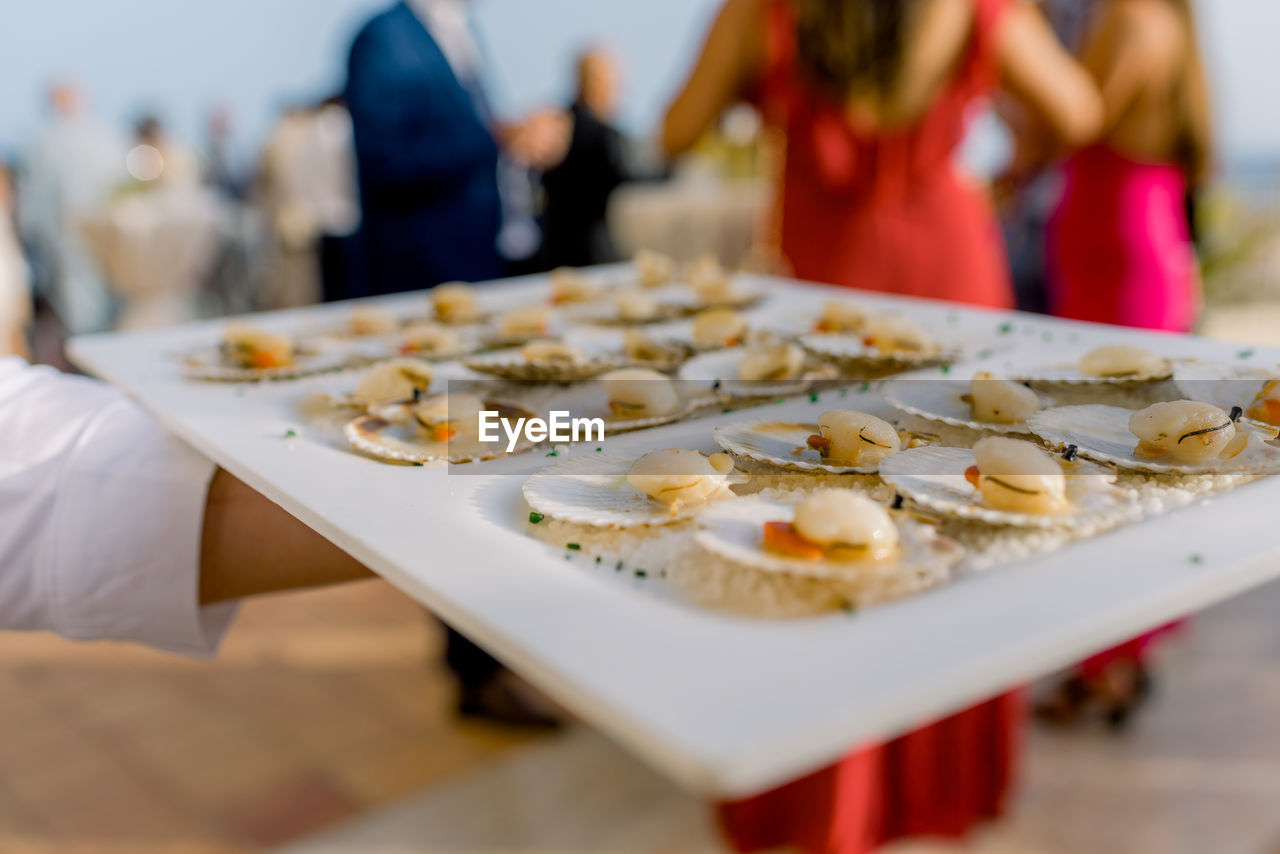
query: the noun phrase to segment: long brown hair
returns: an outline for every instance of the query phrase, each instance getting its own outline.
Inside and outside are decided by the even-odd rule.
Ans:
[[[857,92],[867,92],[881,98],[887,97],[898,80],[912,17],[920,0],[795,0],[796,45],[801,65],[819,86],[835,96],[843,98]]]
[[[1175,154],[1193,184],[1201,183],[1212,169],[1214,157],[1212,131],[1212,116],[1208,80],[1199,40],[1192,0],[1168,0],[1183,18],[1187,33],[1187,53],[1182,72],[1174,91],[1175,105],[1181,126],[1176,144]]]

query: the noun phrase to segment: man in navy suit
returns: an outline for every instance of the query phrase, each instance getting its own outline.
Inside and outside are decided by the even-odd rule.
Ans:
[[[567,144],[568,120],[561,114],[539,113],[519,125],[500,126],[494,121],[480,85],[481,63],[467,20],[466,0],[406,0],[375,16],[359,32],[350,51],[346,97],[353,123],[371,293],[380,294],[419,289],[448,281],[478,281],[500,277],[505,270],[496,243],[503,219],[497,179],[500,151],[521,164],[537,166],[558,160]]]
[[[375,16],[358,33],[350,50],[346,101],[352,120],[362,211],[363,250],[367,254],[369,294],[383,294],[415,290],[450,281],[479,281],[501,277],[505,268],[497,248],[503,222],[498,176],[500,153],[526,168],[557,163],[568,146],[568,118],[561,112],[541,112],[514,126],[495,123],[479,83],[482,63],[467,21],[466,0],[406,0]],[[446,660],[460,681],[459,709],[463,714],[516,724],[542,726],[556,723],[544,702],[483,651],[456,632],[448,630]],[[358,297],[363,293],[342,293],[339,298]]]

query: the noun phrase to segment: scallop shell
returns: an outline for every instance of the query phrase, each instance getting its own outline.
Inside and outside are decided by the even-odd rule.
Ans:
[[[679,379],[704,385],[726,397],[774,397],[800,394],[806,391],[815,379],[821,378],[819,372],[808,370],[799,378],[787,380],[746,381],[738,378],[739,365],[747,353],[746,348],[736,347],[703,353],[687,361],[678,372]]]
[[[690,343],[673,339],[654,340],[653,345],[659,352],[658,357],[646,359],[639,359],[620,353],[617,357],[622,363],[631,366],[647,368],[665,373],[676,371],[694,355],[694,348]]]
[[[843,466],[826,463],[817,450],[807,446],[807,438],[820,432],[817,423],[804,423],[761,420],[726,424],[716,428],[713,433],[713,439],[723,449],[738,457],[768,464],[782,469],[810,473],[851,474],[874,474],[879,469],[875,466],[865,467]]]
[[[866,345],[860,336],[840,334],[813,333],[800,336],[798,343],[813,356],[830,362],[847,371],[857,371],[866,369],[881,370],[907,370],[951,363],[959,358],[959,353],[938,349],[922,353],[912,353],[900,351],[884,352]]]
[[[630,486],[625,479],[636,458],[617,454],[590,453],[568,458],[552,465],[531,476],[522,487],[525,500],[533,510],[555,519],[598,527],[623,528],[664,525],[688,519],[711,505],[703,504],[685,508],[676,513]],[[730,484],[745,481],[746,476],[730,474],[726,481]]]
[[[573,322],[601,326],[644,326],[671,321],[688,313],[681,305],[666,302],[658,302],[656,313],[651,318],[637,319],[625,319],[619,313],[615,305],[607,301],[572,306],[566,310],[568,319]]]
[[[1090,405],[1059,407],[1038,413],[1027,421],[1033,432],[1055,448],[1076,445],[1080,456],[1105,464],[1113,464],[1123,469],[1162,474],[1185,474],[1190,475],[1224,473],[1243,474],[1280,473],[1280,449],[1267,444],[1277,433],[1249,421],[1241,421],[1238,426],[1250,432],[1250,439],[1244,451],[1231,459],[1201,464],[1176,463],[1163,458],[1150,459],[1136,456],[1137,439],[1127,427],[1134,410],[1094,404]]]
[[[794,506],[753,498],[744,498],[711,506],[698,517],[695,540],[700,547],[731,562],[759,570],[807,577],[837,579],[865,573],[890,574],[916,572],[934,576],[947,573],[963,556],[963,549],[959,544],[938,534],[936,529],[900,515],[896,516],[902,550],[897,560],[870,563],[814,561],[783,557],[769,553],[762,548],[762,527],[768,521],[791,521],[794,517]]]
[[[290,380],[322,373],[338,371],[351,366],[360,360],[355,353],[347,349],[329,348],[302,349],[296,356],[293,365],[268,368],[245,368],[227,363],[219,347],[210,347],[189,353],[182,357],[182,373],[187,379],[216,382],[256,382]]]
[[[1016,381],[1039,383],[1044,384],[1114,386],[1120,387],[1142,385],[1164,381],[1173,376],[1175,364],[1166,358],[1166,369],[1158,372],[1115,377],[1088,376],[1081,373],[1076,364],[1046,366],[1035,370],[1031,373],[1016,377]]]
[[[437,442],[424,439],[419,433],[417,423],[410,412],[408,403],[377,406],[367,414],[354,419],[344,427],[344,434],[352,447],[376,458],[393,461],[418,464],[442,460],[452,463],[463,463],[493,459],[507,455],[505,442],[486,444],[463,445],[459,442]],[[532,413],[521,407],[497,401],[485,400],[486,407],[499,411],[503,417],[511,419],[536,417]],[[528,449],[535,444],[522,437],[511,453],[516,454]]]
[[[1180,394],[1188,399],[1212,404],[1228,412],[1235,406],[1248,410],[1266,382],[1280,378],[1280,369],[1269,370],[1254,366],[1225,365],[1190,362],[1177,367],[1174,376],[1175,384]]]
[[[929,420],[950,425],[995,433],[1014,434],[1030,434],[1031,430],[1025,422],[1011,423],[1001,423],[980,421],[973,418],[972,406],[962,398],[967,392],[967,386],[958,380],[930,378],[902,378],[888,381],[881,388],[881,395],[890,404],[900,410]],[[1044,395],[1039,396],[1046,405],[1051,402]]]
[[[904,451],[887,459],[881,469],[881,478],[903,495],[925,509],[947,516],[1010,527],[1043,528],[1099,529],[1115,523],[1131,510],[1134,492],[1114,486],[1115,474],[1109,468],[1082,461],[1064,464],[1064,469],[1070,476],[1067,480],[1067,495],[1073,504],[1071,512],[1054,515],[1009,512],[990,508],[983,501],[981,494],[969,484],[965,477],[966,470],[975,464],[974,453],[968,449],[937,447],[923,447]]]
[[[621,366],[626,362],[613,356],[590,354],[586,360],[574,363],[564,362],[530,362],[525,360],[519,350],[508,350],[463,359],[462,364],[471,370],[518,382],[553,383],[569,383],[588,380]]]
[[[573,418],[599,418],[604,421],[605,431],[609,435],[654,427],[675,422],[689,416],[704,406],[719,402],[714,396],[699,397],[687,395],[688,388],[681,388],[682,407],[666,415],[624,420],[616,419],[608,407],[602,383],[590,382],[570,389],[548,401],[544,407],[547,411],[562,410],[570,412]]]

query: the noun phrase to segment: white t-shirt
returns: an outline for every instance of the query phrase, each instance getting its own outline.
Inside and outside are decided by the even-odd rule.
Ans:
[[[235,612],[234,605],[198,607],[199,560],[205,501],[214,465],[168,434],[127,397],[102,384],[9,357],[0,359],[0,629],[49,630],[76,640],[125,640],[195,656],[211,656]]]

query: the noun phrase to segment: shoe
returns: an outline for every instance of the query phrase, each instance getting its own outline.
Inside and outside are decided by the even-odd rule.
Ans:
[[[461,718],[516,728],[547,731],[559,728],[564,724],[559,711],[534,689],[506,670],[479,685],[460,687],[457,711]]]

